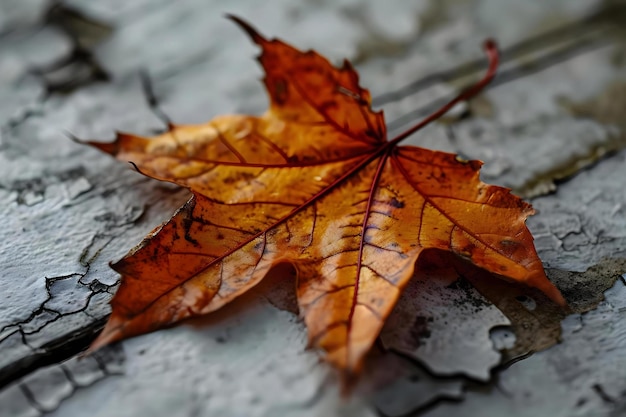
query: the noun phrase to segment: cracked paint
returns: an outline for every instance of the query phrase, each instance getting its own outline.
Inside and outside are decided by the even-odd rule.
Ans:
[[[490,328],[511,325],[509,319],[494,305],[489,302],[452,268],[448,268],[440,263],[433,263],[425,253],[418,262],[417,273],[405,289],[395,309],[389,318],[381,335],[382,341],[386,348],[403,353],[416,359],[434,374],[443,376],[462,375],[481,381],[490,380],[490,370],[500,363],[500,353],[494,349],[490,334]]]

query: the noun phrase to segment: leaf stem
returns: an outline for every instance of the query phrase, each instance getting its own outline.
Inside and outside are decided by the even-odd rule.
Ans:
[[[446,114],[450,109],[460,102],[471,99],[478,94],[492,81],[496,74],[499,62],[499,55],[497,45],[493,40],[489,39],[484,42],[483,47],[487,56],[489,64],[487,71],[483,78],[475,84],[461,93],[446,104],[409,129],[397,136],[389,142],[389,145],[394,145],[403,140],[417,131]]]

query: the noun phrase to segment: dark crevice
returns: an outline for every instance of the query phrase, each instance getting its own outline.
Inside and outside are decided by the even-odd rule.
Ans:
[[[18,328],[18,332],[19,332],[22,343],[24,345],[33,351],[37,350],[28,342],[27,335],[23,332],[21,328]],[[2,371],[1,369],[0,372]],[[0,374],[1,376],[1,372]],[[1,384],[0,386],[1,388]]]
[[[418,358],[408,353],[402,351],[393,347],[385,347],[384,351],[400,357],[406,360],[434,379],[442,381],[457,381],[461,380],[465,383],[472,382],[484,386],[489,385],[489,381],[485,382],[468,376],[461,372],[453,374],[446,374],[444,375],[438,374],[430,369],[427,365]]]
[[[50,291],[51,284],[59,280],[67,279],[78,276],[82,276],[84,274],[70,274],[64,276],[45,278],[46,282],[45,286],[47,294],[46,298],[38,308],[32,311],[30,315],[24,319],[17,322],[6,325],[0,329],[0,334],[11,328],[20,328],[24,325],[32,322],[36,317],[44,312],[49,311],[53,313],[57,313],[45,308],[45,304],[53,298]],[[46,326],[44,324],[42,327]],[[27,332],[22,332],[25,334]]]
[[[98,369],[102,371],[104,375],[110,375],[111,373],[106,365],[104,361],[96,351],[93,355],[92,355],[98,367]]]
[[[615,4],[603,8],[581,20],[522,41],[513,45],[505,50],[501,51],[501,63],[505,63],[516,60],[523,55],[564,42],[573,43],[575,46],[586,39],[580,37],[581,33],[589,32],[597,28],[616,26],[616,16],[623,16],[626,12],[626,4]],[[444,82],[450,82],[481,71],[484,66],[484,59],[479,59],[461,65],[451,69],[431,74],[410,83],[394,91],[383,94],[373,99],[373,105],[377,107],[400,100],[431,86]]]
[[[19,388],[23,393],[29,404],[40,413],[44,413],[48,411],[38,403],[33,394],[31,390],[24,384],[19,384]]]
[[[44,407],[37,399],[37,393],[31,390],[27,382],[20,382],[18,386],[31,406],[41,413],[48,413],[57,409],[59,404],[69,397],[73,396],[76,391],[93,385],[105,377],[117,374],[116,372],[110,370],[103,362],[98,353],[93,354],[93,358],[98,370],[102,372],[101,376],[93,379],[86,383],[80,383],[75,377],[71,369],[64,365],[57,366],[65,377],[71,386],[71,390],[65,394],[62,398],[57,398],[57,404],[49,408]],[[116,362],[115,358],[109,358]]]
[[[20,116],[10,118],[5,124],[4,126],[0,126],[0,134],[5,134],[10,132],[19,127],[23,123],[30,118],[33,117],[41,116],[42,112],[40,108],[26,108]],[[0,151],[4,148],[0,142]]]
[[[71,333],[62,335],[45,344],[40,348],[34,349],[32,354],[23,357],[0,369],[0,389],[17,380],[43,367],[60,363],[84,351],[89,345],[104,326],[108,317],[102,317],[87,325],[73,331]]]
[[[170,118],[160,107],[158,98],[155,93],[152,80],[148,72],[144,70],[139,72],[143,92],[147,103],[149,107],[153,114],[167,126],[168,130],[172,130],[173,126]]]
[[[0,389],[13,382],[35,371],[40,368],[62,362],[85,350],[94,339],[104,326],[108,317],[95,317],[87,312],[94,296],[103,292],[110,293],[111,288],[116,286],[117,282],[112,285],[106,285],[96,279],[88,283],[81,282],[90,270],[90,263],[94,261],[102,248],[88,259],[80,259],[86,268],[85,273],[46,278],[46,284],[47,297],[38,308],[31,313],[27,318],[17,323],[5,326],[1,329],[0,333],[13,328],[20,332],[23,344],[31,348],[33,352],[0,369]],[[54,283],[60,280],[70,279],[79,277],[76,284],[90,289],[92,293],[88,294],[84,307],[68,313],[62,314],[46,308],[46,304],[53,299],[51,288]],[[94,320],[90,323],[69,333],[60,336],[37,348],[30,345],[27,336],[36,334],[48,325],[68,316],[81,313],[86,314]],[[57,314],[35,329],[30,331],[25,331],[23,327],[31,322],[44,312],[49,312]]]
[[[534,355],[535,351],[530,351],[524,354],[521,354],[515,357],[506,359],[501,363],[497,365],[491,369],[491,373],[492,377],[494,377],[501,372],[507,369],[516,363],[524,360]],[[506,326],[509,327],[511,326]]]
[[[0,334],[12,328],[19,328],[23,335],[30,335],[38,333],[42,329],[49,324],[54,322],[63,317],[78,313],[85,312],[88,307],[92,297],[100,293],[105,292],[110,293],[111,289],[117,286],[118,282],[111,285],[104,284],[96,279],[88,283],[82,282],[82,279],[89,273],[90,265],[88,262],[92,262],[104,247],[98,250],[84,265],[88,269],[83,273],[76,273],[63,276],[45,278],[46,282],[45,286],[47,294],[46,298],[37,309],[33,310],[29,316],[24,319],[17,322],[6,325],[0,329]],[[75,284],[88,288],[92,291],[87,297],[85,306],[72,312],[63,314],[46,307],[46,304],[54,298],[51,291],[52,285],[61,280],[70,279],[76,277],[80,277]],[[48,313],[56,316],[51,318],[34,330],[26,331],[22,327],[33,322],[37,317],[44,313]]]
[[[21,179],[15,180],[5,188],[9,191],[13,191],[17,193],[16,202],[21,205],[34,205],[43,200],[47,188],[52,185],[78,179],[85,178],[87,171],[81,164],[74,167],[55,171],[46,169],[41,175],[33,178]]]
[[[622,143],[602,143],[591,149],[590,153],[591,155],[583,159],[587,159],[590,161],[584,164],[574,172],[566,172],[560,176],[555,177],[552,182],[557,186],[564,184],[575,178],[579,174],[582,172],[591,170],[604,160],[609,159],[618,154],[626,146],[626,142]],[[568,161],[567,166],[576,165],[572,162],[577,162],[580,164],[581,161]]]
[[[626,136],[614,135],[607,140],[590,147],[584,155],[576,155],[562,163],[542,172],[538,173],[535,177],[527,181],[519,187],[512,191],[524,198],[534,198],[555,193],[559,186],[563,185],[576,178],[580,173],[591,170],[600,163],[617,155],[626,147]],[[550,187],[551,183],[555,186]]]
[[[528,60],[523,64],[513,68],[499,71],[493,81],[484,88],[485,91],[543,70],[595,49],[597,49],[608,45],[607,41],[598,39],[589,38],[579,40],[559,49],[555,52],[548,53],[534,60]],[[449,101],[449,98],[445,97],[433,101],[417,109],[403,115],[388,123],[387,128],[389,132],[399,129],[403,126],[431,113]],[[434,79],[433,84],[439,83],[442,80]],[[445,81],[452,81],[458,79],[456,77]],[[482,67],[484,67],[484,61],[481,61]],[[420,88],[425,88],[428,86],[424,86]],[[461,78],[462,74],[457,77]]]
[[[89,17],[79,11],[55,1],[51,5],[44,17],[42,25],[47,25],[58,29],[66,35],[72,44],[71,52],[57,61],[44,67],[32,68],[30,72],[40,77],[46,87],[47,96],[56,93],[68,93],[78,88],[100,81],[108,81],[110,77],[94,55],[92,49],[111,34],[112,28],[104,23]]]
[[[62,371],[66,378],[70,383],[72,387],[72,394],[71,392],[69,396],[71,396],[75,390],[79,387],[80,387],[80,383],[79,385],[71,372],[66,366],[60,365],[59,367],[61,371]]]
[[[469,386],[487,387],[491,386],[491,381],[484,382],[470,378],[461,373],[452,375],[440,375],[434,372],[430,369],[421,361],[417,358],[400,350],[393,348],[387,348],[382,343],[378,345],[382,351],[399,357],[406,361],[419,370],[434,380],[441,381],[460,382],[462,385],[462,390],[464,393]],[[444,392],[440,392],[424,403],[403,415],[408,416],[417,416],[435,408],[439,405],[445,403],[461,403],[464,399],[464,395],[458,396]],[[379,415],[385,415],[380,410]]]
[[[612,397],[604,390],[603,386],[597,383],[592,385],[592,389],[602,400],[604,402],[611,405],[615,405],[616,404],[616,400]]]

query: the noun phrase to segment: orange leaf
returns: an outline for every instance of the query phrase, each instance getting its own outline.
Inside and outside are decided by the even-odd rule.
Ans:
[[[539,288],[560,305],[565,303],[560,293],[547,279],[524,221],[533,211],[531,206],[501,187],[484,184],[479,179],[480,161],[463,161],[452,154],[398,144],[403,138],[445,113],[453,105],[478,93],[493,77],[497,63],[496,45],[487,43],[491,69],[482,81],[403,135],[388,142],[382,112],[372,112],[369,92],[358,85],[358,76],[347,61],[338,70],[316,52],[301,52],[278,40],[267,40],[238,18],[233,18],[263,50],[259,60],[266,73],[264,81],[272,103],[262,117],[235,115],[223,116],[199,126],[172,126],[169,132],[149,139],[121,133],[113,144],[89,143],[123,160],[131,160],[143,174],[189,188],[194,196],[170,219],[112,267],[122,275],[121,285],[112,302],[113,312],[104,330],[90,349],[166,326],[185,318],[213,312],[256,285],[278,263],[291,263],[297,270],[297,299],[308,329],[310,344],[322,350],[327,361],[345,372],[356,373],[413,272],[416,260],[425,249],[448,250],[497,275]]]

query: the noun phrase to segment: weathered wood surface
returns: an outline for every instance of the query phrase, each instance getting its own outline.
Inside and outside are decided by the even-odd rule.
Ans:
[[[424,415],[431,416],[618,416],[626,414],[626,104],[626,3],[618,1],[535,1],[491,0],[394,2],[366,1],[293,2],[141,1],[99,0],[5,0],[0,3],[0,290],[0,415],[5,416],[162,416],[376,416]],[[288,271],[277,271],[270,282],[214,316],[124,342],[79,361],[77,357],[101,328],[119,277],[107,267],[186,200],[187,192],[144,178],[124,165],[69,140],[66,131],[82,138],[109,140],[117,129],[146,135],[164,127],[160,111],[177,123],[199,123],[224,112],[262,113],[266,101],[252,44],[222,16],[226,11],[246,18],[267,35],[280,37],[301,48],[314,48],[337,62],[350,57],[395,131],[402,129],[481,74],[484,65],[479,46],[487,35],[498,39],[503,51],[503,70],[486,93],[411,139],[412,143],[484,160],[483,180],[509,186],[532,202],[540,212],[528,222],[550,276],[563,290],[574,311],[569,315],[550,306],[544,299],[501,284],[474,282],[478,289],[451,273],[420,275],[412,282],[382,334],[380,346],[371,354],[363,380],[350,400],[340,399],[337,376],[305,346],[305,328],[296,315]],[[147,94],[143,81],[150,79],[153,94]]]

